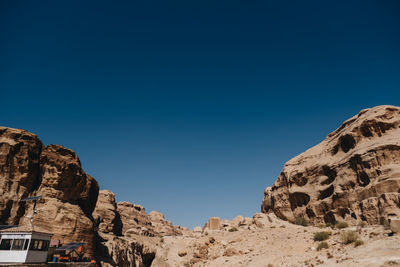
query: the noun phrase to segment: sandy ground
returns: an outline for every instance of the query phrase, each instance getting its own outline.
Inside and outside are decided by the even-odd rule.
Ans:
[[[213,267],[233,267],[252,266],[256,267],[283,266],[392,266],[400,266],[400,235],[389,236],[389,231],[380,226],[370,226],[359,229],[352,227],[343,229],[320,228],[311,226],[305,227],[295,225],[282,221],[279,225],[268,226],[261,229],[241,229],[235,232],[221,231],[210,231],[186,236],[172,237],[164,237],[162,248],[158,253],[158,257],[152,266],[188,266],[198,267],[202,266]],[[344,245],[341,241],[341,232],[353,230],[359,233],[359,239],[365,243],[357,247],[352,244]],[[329,248],[318,251],[317,247],[320,242],[312,240],[315,232],[329,231],[333,232],[327,241]]]

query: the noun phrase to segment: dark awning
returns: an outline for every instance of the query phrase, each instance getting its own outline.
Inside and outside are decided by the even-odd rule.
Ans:
[[[55,249],[58,250],[73,250],[79,248],[79,247],[84,245],[87,243],[76,242],[72,242],[64,246],[63,246]]]

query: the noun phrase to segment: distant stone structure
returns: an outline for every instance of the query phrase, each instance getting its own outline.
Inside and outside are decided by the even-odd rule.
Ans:
[[[211,217],[208,222],[208,226],[209,230],[219,230],[221,228],[220,219],[219,217]]]

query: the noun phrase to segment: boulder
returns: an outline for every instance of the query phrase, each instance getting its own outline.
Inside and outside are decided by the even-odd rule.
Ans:
[[[244,217],[240,215],[238,216],[236,216],[233,220],[232,218],[231,225],[233,227],[239,227],[242,222],[244,221]]]
[[[202,228],[200,226],[196,226],[195,228],[194,226],[193,232],[196,233],[201,233],[202,232]]]
[[[390,227],[391,231],[395,233],[399,233],[400,231],[400,219],[398,218],[394,219],[391,219],[390,222]]]

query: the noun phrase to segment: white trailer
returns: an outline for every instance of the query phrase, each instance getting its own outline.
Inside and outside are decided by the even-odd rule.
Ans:
[[[49,248],[49,244],[52,236],[53,235],[35,227],[29,226],[2,226],[0,229],[0,264],[19,263],[43,263],[47,262],[47,257]]]

